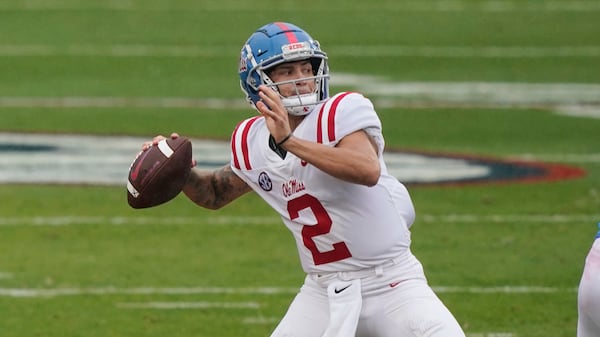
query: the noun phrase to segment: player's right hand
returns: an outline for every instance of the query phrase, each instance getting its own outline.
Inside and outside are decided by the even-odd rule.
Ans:
[[[142,151],[144,151],[153,146],[155,146],[161,141],[165,139],[166,137],[162,135],[158,135],[154,137],[153,137],[152,141],[148,141],[143,143],[142,147]],[[171,133],[170,138],[172,139],[176,139],[180,136],[179,135],[178,133]],[[191,164],[190,162],[191,167],[195,167],[197,165],[197,161],[196,160],[192,158]]]

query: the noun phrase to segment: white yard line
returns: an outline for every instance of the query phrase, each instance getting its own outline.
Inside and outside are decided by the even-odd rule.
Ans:
[[[600,118],[600,84],[562,83],[516,83],[494,82],[397,82],[381,77],[360,75],[345,73],[331,73],[331,86],[346,86],[370,96],[376,106],[381,108],[412,107],[426,108],[451,107],[473,108],[478,107],[502,108],[511,107],[551,109],[568,116]],[[69,97],[23,97],[0,96],[0,108],[167,108],[190,109],[238,109],[250,108],[242,98],[236,99],[175,97],[87,97],[83,96]]]
[[[179,287],[175,288],[153,287],[123,288],[108,286],[107,287],[87,288],[83,287],[61,288],[0,288],[0,297],[25,298],[47,298],[71,296],[89,296],[126,295],[189,295],[218,294],[261,295],[263,296],[285,294],[286,295],[297,293],[298,288],[270,287],[258,287],[246,288],[224,287]],[[475,287],[443,286],[433,286],[434,290],[439,293],[493,294],[543,294],[566,293],[577,293],[577,287],[565,287],[521,286]]]
[[[514,0],[492,0],[477,2],[465,0],[447,0],[425,1],[411,0],[413,1],[403,1],[387,2],[376,7],[377,10],[387,12],[391,11],[416,12],[463,12],[467,11],[476,12],[521,12],[525,11],[538,12],[587,12],[600,10],[600,4],[593,0],[572,0],[566,1],[562,0],[532,1],[527,2]],[[169,3],[168,7],[160,3],[148,4],[129,1],[100,1],[89,4],[85,2],[29,0],[23,1],[4,2],[0,3],[0,10],[37,11],[79,11],[83,10],[96,11],[100,10],[123,11],[196,11],[200,10],[206,12],[255,12],[263,8],[253,3],[237,3],[233,5],[223,2],[216,2],[210,5],[199,1],[197,6],[192,3],[186,3],[186,7],[179,6]],[[369,1],[362,4],[356,4],[349,8],[343,10],[346,12],[364,12],[374,8]],[[293,5],[289,6],[284,3],[282,9],[294,10],[299,7]],[[325,4],[318,10],[332,10]]]
[[[218,109],[247,108],[250,106],[242,99],[195,98],[175,97],[0,97],[0,108],[103,108],[185,108],[190,109],[203,108]]]
[[[398,45],[369,45],[367,49],[362,45],[329,45],[326,51],[331,55],[337,57],[357,56],[362,57],[410,57],[433,58],[568,58],[576,57],[581,58],[595,58],[600,56],[600,46],[596,45],[577,46],[573,45],[551,46],[439,46],[428,45],[422,46]],[[237,46],[215,46],[179,45],[149,45],[132,43],[127,45],[110,44],[100,45],[75,44],[63,46],[44,44],[0,44],[0,56],[67,56],[100,57],[172,57],[199,58],[206,57],[211,58],[218,57],[224,54],[234,54],[240,51]]]
[[[49,216],[17,217],[0,217],[0,227],[5,226],[58,226],[81,225],[110,225],[125,226],[148,225],[177,225],[199,223],[206,225],[272,225],[281,223],[280,218],[267,216],[227,216],[205,217],[170,217],[166,218],[141,216],[137,217],[115,217],[93,216],[67,216]]]
[[[75,44],[62,46],[43,44],[4,44],[0,46],[0,56],[83,56],[88,57],[90,56],[127,57],[216,57],[225,54],[230,54],[239,52],[238,47],[218,46],[204,46],[204,47],[189,45],[153,45],[133,44],[123,45],[111,44],[103,45],[95,44],[91,45],[83,44]]]
[[[13,278],[13,274],[8,272],[0,272],[0,280],[3,279],[11,279]]]
[[[210,302],[206,301],[194,302],[157,302],[153,301],[151,302],[122,302],[114,304],[116,307],[122,309],[158,309],[162,310],[181,309],[211,309],[215,308],[220,309],[256,309],[260,308],[259,303],[255,302]]]
[[[554,293],[577,292],[577,287],[567,288],[532,286],[510,286],[488,287],[463,287],[441,286],[433,286],[434,290],[439,293],[459,293],[482,294],[549,294]]]
[[[433,58],[559,58],[582,57],[596,57],[600,56],[600,46],[419,46],[397,45],[370,45],[366,48],[365,45],[333,45],[327,48],[329,54],[337,56],[382,57],[410,57]]]
[[[120,226],[163,225],[178,225],[195,224],[225,226],[250,225],[264,226],[281,225],[281,219],[275,216],[219,216],[207,217],[203,216],[193,217],[157,217],[137,216],[127,217],[93,216],[28,216],[0,217],[0,228],[11,226],[28,226],[32,227],[57,226],[113,225]],[[488,214],[484,215],[476,214],[459,214],[431,215],[425,214],[419,216],[416,221],[428,223],[547,223],[595,223],[600,214]]]
[[[239,288],[229,287],[177,287],[173,288],[159,287],[145,287],[123,288],[109,286],[104,287],[88,288],[71,287],[73,288],[0,288],[0,297],[31,298],[42,298],[72,296],[93,295],[97,296],[114,295],[188,295],[211,294],[240,294],[263,295],[286,294],[292,294],[296,293],[298,289],[294,288],[272,287]]]
[[[281,320],[281,317],[268,317],[260,316],[250,317],[251,316],[242,318],[242,324],[253,325],[273,325],[277,323]],[[517,335],[511,332],[467,332],[466,335],[468,337],[516,337]]]
[[[549,162],[577,163],[600,163],[600,153],[590,154],[516,154],[509,156],[510,159],[533,160],[537,160]],[[599,116],[596,118],[600,118],[600,109],[599,112]]]
[[[589,223],[594,224],[600,213],[598,214],[489,214],[485,215],[473,214],[459,214],[431,215],[425,214],[417,217],[417,222],[420,221],[432,223],[519,223],[579,223],[584,224]]]

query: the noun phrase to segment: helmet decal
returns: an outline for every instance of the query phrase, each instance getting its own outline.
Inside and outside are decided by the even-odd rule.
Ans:
[[[291,60],[298,59],[303,57],[307,58],[313,56],[313,50],[308,42],[296,42],[298,43],[293,43],[281,46],[282,52],[282,57],[286,60]]]
[[[289,43],[294,43],[298,41],[298,40],[296,37],[296,36],[286,23],[280,22],[275,22],[274,24],[280,28],[288,39]]]
[[[247,70],[247,66],[246,59],[242,57],[240,57],[239,64],[239,73],[246,72]]]

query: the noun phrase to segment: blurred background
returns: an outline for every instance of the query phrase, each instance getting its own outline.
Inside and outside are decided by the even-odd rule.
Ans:
[[[287,21],[301,26],[320,42],[330,59],[331,91],[358,90],[373,101],[383,123],[389,155],[405,153],[517,163],[549,168],[544,179],[533,181],[495,181],[473,184],[414,184],[406,180],[418,213],[413,231],[413,250],[423,263],[430,282],[470,337],[511,337],[574,336],[577,316],[576,291],[584,260],[600,220],[600,1],[501,0],[375,1],[202,1],[0,0],[0,332],[4,337],[47,336],[268,336],[284,313],[303,279],[293,240],[275,214],[253,193],[216,212],[200,209],[182,196],[164,205],[148,210],[133,210],[127,205],[124,184],[129,166],[142,142],[158,134],[179,133],[193,138],[197,159],[207,167],[228,159],[227,141],[237,122],[256,113],[246,105],[238,83],[237,66],[241,45],[259,27],[271,21]],[[429,162],[416,168],[416,173],[456,170]]]

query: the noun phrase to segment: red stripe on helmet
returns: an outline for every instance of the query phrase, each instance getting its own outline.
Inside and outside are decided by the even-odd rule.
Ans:
[[[288,40],[290,44],[293,43],[297,43],[298,41],[297,37],[296,36],[292,30],[284,23],[280,22],[275,22],[275,26],[276,24],[284,33]]]

